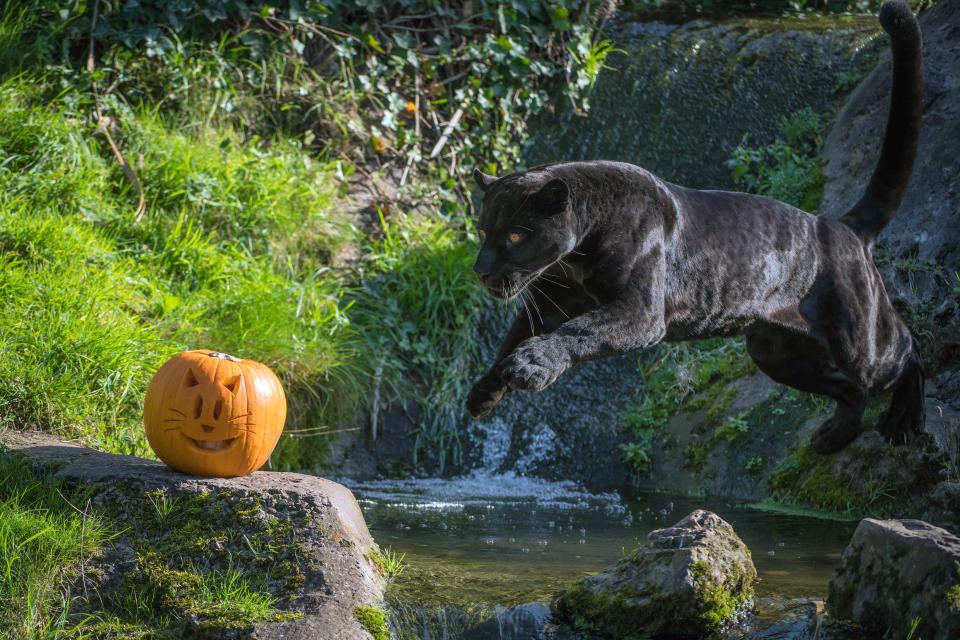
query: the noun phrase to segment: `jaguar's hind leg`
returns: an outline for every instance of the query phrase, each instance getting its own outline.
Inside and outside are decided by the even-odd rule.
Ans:
[[[905,365],[893,386],[893,394],[890,406],[880,419],[877,429],[888,442],[895,445],[911,444],[924,431],[924,371],[917,342],[913,338],[910,354]]]
[[[825,395],[836,401],[835,414],[820,426],[811,438],[811,446],[817,453],[828,454],[840,451],[859,435],[867,394],[866,386],[855,382],[836,368],[821,345],[811,338],[771,325],[762,325],[751,330],[747,335],[748,352],[761,371],[776,381],[805,392]]]

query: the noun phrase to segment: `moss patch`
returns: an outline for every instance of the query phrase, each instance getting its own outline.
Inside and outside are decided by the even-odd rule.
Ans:
[[[303,614],[282,609],[305,583],[304,554],[298,541],[294,523],[266,514],[257,498],[228,492],[171,495],[160,489],[141,494],[143,499],[132,500],[128,496],[137,494],[134,487],[108,488],[94,501],[105,518],[118,531],[117,546],[129,549],[133,566],[125,570],[118,585],[94,597],[79,609],[90,616],[82,628],[98,637],[115,638],[141,637],[181,638],[203,629],[245,628],[259,622],[276,622],[298,618]],[[109,546],[104,553],[114,553]]]
[[[634,441],[621,446],[624,458],[637,472],[646,473],[650,464],[650,452],[655,444],[665,447],[669,436],[662,428],[680,411],[703,411],[709,424],[715,423],[724,416],[736,397],[736,389],[731,386],[731,382],[757,370],[746,352],[744,340],[724,340],[716,339],[691,344],[681,343],[661,346],[648,361],[641,363],[646,393],[643,402],[623,415],[625,429],[634,437]],[[705,462],[709,447],[692,444],[687,453],[687,464],[694,468],[701,468]]]
[[[643,619],[645,611],[629,604],[628,598],[637,595],[625,585],[616,593],[594,593],[580,582],[563,594],[557,605],[559,609],[576,631],[602,633],[612,637],[628,640],[646,640],[648,635],[637,633],[637,619]]]
[[[711,632],[716,632],[735,621],[739,614],[742,613],[753,597],[753,577],[736,570],[722,580],[716,580],[708,564],[701,561],[693,561],[690,569],[700,593],[704,608],[700,616],[705,629]]]
[[[859,441],[837,455],[825,456],[813,452],[807,443],[799,446],[779,464],[769,479],[770,497],[767,505],[829,513],[845,519],[852,519],[866,516],[879,517],[916,517],[920,498],[926,495],[939,480],[940,463],[917,450],[883,445],[879,440]]]
[[[390,640],[391,636],[387,623],[387,614],[380,608],[364,605],[358,605],[354,607],[353,614],[360,624],[372,635],[375,640]]]

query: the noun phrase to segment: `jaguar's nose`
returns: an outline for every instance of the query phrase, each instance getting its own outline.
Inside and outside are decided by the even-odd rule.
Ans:
[[[491,274],[480,266],[479,264],[474,264],[474,271],[481,283],[485,283],[489,278]]]

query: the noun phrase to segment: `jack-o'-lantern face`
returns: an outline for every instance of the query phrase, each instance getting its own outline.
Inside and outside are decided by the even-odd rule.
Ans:
[[[241,360],[225,354],[204,350],[184,352],[168,360],[154,376],[147,390],[144,408],[144,420],[148,441],[158,457],[172,468],[195,475],[229,477],[249,474],[261,467],[270,456],[282,432],[286,411],[285,395],[279,381],[269,368],[252,360]]]

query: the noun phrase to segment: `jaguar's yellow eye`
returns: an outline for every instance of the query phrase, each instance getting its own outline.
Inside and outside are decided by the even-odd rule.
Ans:
[[[517,244],[521,242],[524,238],[524,234],[517,232],[511,232],[508,236],[508,242],[511,244]]]

